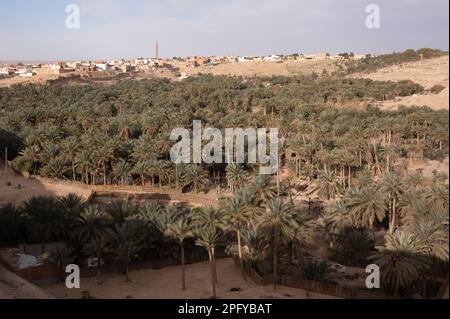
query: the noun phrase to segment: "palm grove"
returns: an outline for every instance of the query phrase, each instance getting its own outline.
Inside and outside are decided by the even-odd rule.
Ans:
[[[149,185],[179,189],[184,192],[201,192],[213,187],[226,191],[217,206],[198,209],[153,204],[142,206],[127,199],[107,206],[84,202],[72,194],[63,198],[32,198],[18,207],[7,205],[0,210],[0,244],[6,246],[62,240],[71,248],[52,258],[58,263],[94,257],[99,260],[99,276],[103,264],[118,262],[128,278],[131,263],[137,260],[171,258],[182,263],[181,289],[186,289],[184,264],[205,258],[210,261],[213,296],[221,276],[215,269],[216,255],[225,252],[236,257],[244,277],[249,266],[264,276],[270,274],[275,285],[283,273],[316,280],[329,280],[329,268],[326,262],[313,262],[301,257],[299,268],[292,265],[293,256],[306,256],[308,246],[320,242],[328,247],[330,259],[346,265],[364,267],[372,262],[381,266],[383,290],[399,297],[416,292],[428,296],[436,291],[439,281],[448,271],[448,178],[436,172],[430,177],[408,169],[412,164],[427,160],[441,160],[448,156],[448,111],[434,111],[425,107],[400,108],[396,111],[384,112],[369,105],[373,102],[423,92],[424,88],[408,81],[384,82],[314,74],[310,76],[294,77],[250,78],[201,76],[178,82],[163,80],[124,81],[108,86],[45,86],[29,85],[0,89],[0,133],[14,159],[11,164],[15,170],[52,178],[71,180],[87,184]],[[173,142],[169,138],[171,130],[176,127],[190,128],[193,120],[200,120],[207,126],[220,128],[235,127],[279,127],[281,164],[276,177],[258,176],[258,166],[230,164],[175,165],[168,159]],[[298,205],[298,195],[311,198],[317,195],[321,201],[319,209]],[[351,104],[367,106],[357,108],[342,108]]]

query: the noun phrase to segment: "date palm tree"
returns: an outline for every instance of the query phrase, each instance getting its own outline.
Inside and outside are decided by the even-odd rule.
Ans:
[[[122,224],[136,215],[138,211],[138,209],[132,200],[119,200],[111,204],[106,208],[106,212],[112,220],[113,224]]]
[[[109,162],[114,159],[114,151],[113,147],[111,147],[110,143],[106,143],[108,144],[103,144],[97,152],[97,158],[98,164],[100,164],[102,168],[103,172],[103,179],[104,185],[107,185],[107,167]]]
[[[387,287],[392,288],[396,296],[404,289],[406,289],[417,283],[417,282],[429,269],[429,260],[424,256],[425,248],[421,241],[411,234],[400,230],[392,234],[387,234],[385,245],[376,247],[378,252],[369,257],[375,264],[379,265],[380,269],[381,279]]]
[[[0,207],[0,247],[8,246],[6,247],[14,246],[18,245],[23,239],[25,231],[25,220],[19,209],[12,204],[10,203]]]
[[[382,195],[376,188],[368,186],[370,187],[363,187],[359,189],[349,189],[346,193],[344,200],[350,216],[352,220],[353,225],[357,227],[366,227],[373,229],[374,222],[378,220],[380,223],[386,215],[386,205]]]
[[[295,213],[293,207],[284,203],[280,198],[275,198],[267,203],[267,211],[263,214],[259,220],[259,226],[264,231],[271,236],[273,247],[273,280],[274,288],[276,288],[278,272],[278,253],[281,237],[284,237],[291,240],[295,239],[298,224],[294,215]]]
[[[121,158],[113,165],[113,172],[116,179],[120,180],[121,184],[125,186],[125,182],[128,178],[132,170],[132,167],[130,163],[125,160]]]
[[[107,216],[104,211],[97,206],[88,206],[80,215],[75,224],[75,231],[79,239],[83,244],[101,237],[105,234],[106,230],[107,222]]]
[[[145,186],[145,175],[147,172],[150,166],[150,163],[147,161],[141,161],[143,160],[139,161],[135,164],[133,169],[132,172],[139,175],[141,179],[141,185],[144,186]]]
[[[67,171],[67,168],[65,163],[61,158],[57,157],[58,158],[53,158],[51,159],[41,168],[40,173],[45,176],[47,176],[53,178],[63,179],[66,171]]]
[[[198,238],[195,244],[206,249],[209,255],[211,256],[210,261],[211,276],[212,294],[212,298],[217,298],[216,287],[216,280],[217,282],[216,273],[215,252],[215,246],[217,245],[218,239],[216,232],[212,232],[209,228],[204,228],[197,234]]]
[[[270,176],[266,175],[260,175],[254,179],[249,186],[249,192],[254,194],[256,200],[259,205],[264,205],[276,197],[277,191],[276,187],[271,181]]]
[[[63,213],[61,215],[61,206],[55,197],[38,196],[40,197],[33,197],[22,204],[21,211],[24,216],[29,234],[31,240],[36,243],[43,243],[53,241],[58,241],[66,238],[67,232],[67,220]]]
[[[184,170],[182,178],[183,184],[185,186],[192,184],[195,192],[198,192],[207,185],[208,181],[208,176],[207,172],[199,165],[193,164],[192,165],[188,165],[186,169]]]
[[[404,191],[404,185],[401,177],[396,173],[387,171],[383,176],[380,182],[380,190],[385,194],[387,194],[388,198],[389,225],[389,233],[392,235],[396,227],[397,219],[397,211],[398,201]]]
[[[110,243],[106,234],[102,234],[102,235],[94,237],[89,240],[84,247],[83,252],[96,261],[97,277],[97,283],[100,284],[102,283],[102,267],[104,263],[104,259],[105,255],[109,252],[109,247]]]
[[[240,185],[243,185],[247,178],[247,173],[244,168],[240,165],[238,164],[232,163],[227,166],[226,171],[226,176],[231,193],[232,192],[233,192],[238,188],[240,188]]]
[[[80,149],[80,145],[76,138],[72,136],[61,142],[61,147],[63,158],[66,161],[70,162],[72,171],[72,178],[74,182],[76,179],[76,155],[79,149]]]
[[[315,189],[318,193],[319,197],[323,198],[327,200],[334,199],[336,196],[340,191],[340,184],[333,172],[327,169],[325,170],[320,172],[319,175],[317,182],[317,186]]]
[[[444,261],[448,261],[449,257],[449,244],[448,231],[444,228],[442,224],[437,223],[429,217],[430,218],[422,218],[422,220],[417,221],[411,225],[407,229],[408,231],[416,236],[423,245],[425,254],[429,256],[433,256],[439,259]]]
[[[335,201],[330,205],[330,210],[326,212],[324,219],[325,227],[331,238],[330,246],[334,246],[338,237],[341,233],[344,228],[349,227],[353,224],[348,208],[345,204],[343,200]]]
[[[196,227],[196,233],[202,233],[204,229],[208,229],[211,233],[215,234],[226,227],[226,221],[224,212],[221,208],[217,208],[212,206],[205,206],[207,207],[194,209],[192,213],[193,222]],[[210,260],[214,257],[215,252],[213,247],[211,247],[212,253],[208,255]],[[218,278],[216,273],[214,275],[217,282]]]
[[[235,231],[237,240],[238,255],[240,263],[241,272],[242,276],[245,276],[244,270],[242,248],[241,235],[242,231],[256,216],[254,207],[252,207],[251,199],[247,192],[241,191],[226,199],[223,204],[223,210],[225,213],[226,227]]]
[[[128,283],[130,280],[129,275],[131,262],[138,258],[141,251],[144,247],[143,241],[144,239],[141,227],[135,220],[130,220],[120,224],[115,224],[114,229],[108,229],[109,239],[111,243],[111,252],[114,258],[124,266],[125,279]]]
[[[429,204],[432,209],[439,213],[444,214],[448,214],[449,210],[449,190],[447,185],[436,180],[431,186],[425,195],[425,198]]]
[[[165,232],[165,236],[178,240],[181,248],[180,254],[182,267],[182,291],[186,290],[185,269],[185,261],[184,242],[185,240],[194,236],[190,219],[186,216],[183,216],[173,223],[168,225]]]
[[[92,150],[82,149],[76,155],[75,159],[76,165],[80,171],[82,177],[81,179],[82,183],[84,181],[87,185],[89,182],[89,172],[92,167],[92,163],[91,161],[93,157]]]

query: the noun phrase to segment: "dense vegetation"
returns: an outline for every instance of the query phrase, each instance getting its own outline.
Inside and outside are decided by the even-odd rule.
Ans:
[[[121,202],[113,207],[96,207],[71,197],[62,199],[40,198],[31,199],[20,207],[6,206],[0,210],[0,243],[11,246],[21,242],[66,241],[76,258],[95,257],[106,262],[116,260],[126,267],[137,258],[164,258],[163,253],[178,252],[184,264],[185,249],[191,261],[199,253],[195,245],[203,248],[211,263],[212,284],[216,279],[214,255],[219,245],[227,245],[229,253],[238,256],[243,270],[245,261],[262,274],[272,273],[275,284],[281,274],[291,274],[293,256],[302,256],[310,243],[324,243],[330,246],[330,258],[343,264],[363,267],[374,260],[382,269],[383,289],[398,295],[407,295],[413,292],[426,293],[448,269],[448,178],[437,173],[431,177],[409,170],[411,164],[427,159],[442,159],[448,156],[448,111],[413,107],[385,113],[374,107],[341,108],[421,92],[423,88],[411,82],[380,82],[363,79],[355,80],[313,75],[293,78],[281,77],[250,79],[204,76],[173,83],[165,80],[123,81],[111,86],[19,86],[0,90],[0,129],[15,139],[2,140],[17,157],[12,161],[15,169],[54,178],[69,179],[90,184],[156,184],[162,187],[176,187],[185,191],[209,190],[214,184],[230,192],[216,208],[209,207],[198,210],[157,206],[137,207],[131,202]],[[229,127],[279,127],[282,163],[275,178],[254,176],[258,171],[254,165],[219,164],[174,166],[168,157],[173,142],[169,138],[172,129],[178,127],[190,128],[194,119],[201,119],[205,125],[222,129]],[[328,280],[330,272],[326,263],[301,261],[303,278]],[[318,196],[324,209],[305,208],[294,198],[300,195],[307,198]],[[375,234],[381,232],[385,239],[380,245]]]
[[[375,56],[373,57],[369,55],[365,58],[360,60],[347,60],[344,64],[341,70],[345,69],[347,73],[366,73],[373,72],[379,69],[386,67],[403,63],[419,61],[422,59],[429,59],[438,57],[448,55],[448,52],[443,51],[435,49],[423,48],[417,50],[409,49],[399,53],[386,54]]]

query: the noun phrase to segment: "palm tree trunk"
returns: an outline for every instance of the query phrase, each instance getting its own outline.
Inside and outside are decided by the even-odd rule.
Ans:
[[[351,186],[351,166],[348,166],[348,188],[352,187]]]
[[[212,248],[208,249],[208,252],[211,256],[212,257],[210,261],[211,271],[212,293],[213,292],[212,298],[217,298],[216,291],[216,286],[215,271],[215,267],[213,255]]]
[[[73,181],[77,180],[76,179],[75,166],[75,165],[74,161],[72,161],[72,167]]]
[[[396,199],[394,195],[393,199],[392,208],[392,226],[391,233],[392,235],[395,229],[396,217]]]
[[[244,266],[243,263],[242,253],[241,238],[240,231],[238,228],[236,232],[237,234],[238,248],[238,252],[240,264],[241,273],[244,278],[245,278]]]
[[[185,261],[184,248],[183,241],[180,242],[181,248],[181,253],[182,271],[182,290],[184,291],[186,290],[185,275]]]
[[[106,170],[106,164],[107,163],[103,162],[103,171],[104,183],[105,187],[107,184],[107,182],[106,173],[107,175]]]
[[[214,245],[211,249],[212,254],[211,255],[211,260],[213,261],[214,267],[214,274],[215,282],[218,283],[218,279],[217,270],[215,266],[215,249]]]
[[[274,245],[273,250],[274,254],[273,259],[273,286],[275,290],[276,288],[278,271],[277,267],[278,265],[278,238],[277,229],[275,229],[274,232]]]

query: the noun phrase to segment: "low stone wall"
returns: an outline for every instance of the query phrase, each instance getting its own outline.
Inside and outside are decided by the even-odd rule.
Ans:
[[[34,175],[30,177],[45,184],[58,185],[66,185],[76,187],[94,192],[93,196],[105,196],[116,193],[117,194],[121,193],[126,194],[142,194],[147,195],[146,198],[163,201],[179,201],[183,202],[194,203],[205,206],[210,205],[217,205],[218,201],[209,197],[199,194],[181,193],[179,190],[171,188],[147,186],[127,185],[89,185],[78,182],[65,180],[53,179]]]
[[[332,283],[309,280],[292,276],[280,275],[279,285],[283,286],[300,289],[321,294],[334,296],[346,299],[390,299],[393,297],[378,291],[345,287]],[[271,275],[262,276],[252,267],[245,262],[244,267],[247,276],[251,278],[257,285],[268,285],[273,284],[272,277]],[[234,258],[235,262],[239,268],[239,259]]]

